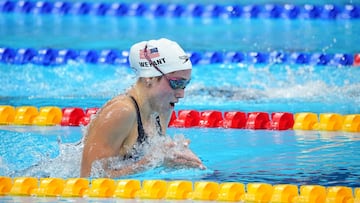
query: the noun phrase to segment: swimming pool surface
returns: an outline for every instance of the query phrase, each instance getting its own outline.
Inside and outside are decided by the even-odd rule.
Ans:
[[[118,50],[126,52],[133,43],[147,39],[165,37],[178,41],[189,54],[196,52],[206,58],[209,52],[228,54],[234,52],[247,54],[251,52],[270,54],[276,52],[289,54],[301,52],[313,57],[315,53],[330,54],[347,54],[351,57],[360,52],[360,23],[359,18],[351,19],[258,18],[176,17],[116,16],[81,15],[75,14],[67,15],[12,12],[0,12],[0,47],[11,49],[16,53],[20,49],[32,49],[36,51],[42,49],[86,51]],[[191,140],[190,148],[201,158],[207,167],[205,171],[193,169],[176,169],[159,166],[143,172],[120,178],[141,180],[158,179],[169,181],[178,180],[252,183],[310,185],[360,187],[360,132],[314,130],[286,130],[206,128],[201,127],[181,128],[170,127],[167,133],[175,139],[187,138]],[[288,112],[294,115],[301,112],[310,112],[319,115],[323,113],[336,113],[342,115],[360,114],[360,70],[357,66],[334,63],[319,64],[286,62],[282,63],[264,62],[252,62],[247,59],[241,62],[214,62],[203,60],[193,66],[192,80],[186,91],[186,97],[175,107],[175,111],[186,110],[204,111],[208,110],[249,112]],[[34,60],[23,64],[15,63],[12,55],[2,55],[0,66],[0,105],[42,107],[46,106],[87,108],[100,107],[109,99],[127,89],[137,79],[126,63],[89,62],[77,59],[54,65],[45,65]],[[57,126],[15,125],[0,125],[0,176],[17,177],[25,176],[36,177],[54,177],[67,178],[78,177],[82,146],[78,145],[86,126]],[[30,200],[25,198],[3,197],[0,201],[13,202]],[[334,1],[337,5],[352,4],[357,5],[359,1]],[[292,4],[312,3],[303,0]],[[257,1],[261,5],[267,1]],[[282,6],[283,1],[277,1]]]

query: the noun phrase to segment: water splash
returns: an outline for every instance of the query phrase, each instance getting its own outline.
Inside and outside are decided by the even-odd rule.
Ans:
[[[177,161],[177,157],[178,158],[183,156],[178,156],[180,155],[192,157],[192,153],[188,147],[188,140],[184,137],[186,136],[178,134],[180,135],[175,135],[173,139],[169,136],[153,136],[149,138],[148,142],[140,145],[136,145],[134,150],[137,152],[140,152],[140,156],[135,156],[130,159],[125,159],[122,157],[113,157],[100,160],[94,162],[92,166],[91,177],[102,177],[111,176],[109,170],[119,170],[128,167],[129,165],[133,165],[132,170],[135,171],[135,174],[140,174],[145,173],[149,170],[160,170],[160,172],[164,173],[164,171],[171,171],[180,169],[191,170],[201,170],[193,165]],[[136,166],[139,160],[144,158],[148,161],[144,164],[139,167]],[[134,174],[131,173],[124,176],[130,176]],[[107,164],[107,168],[103,166]]]
[[[23,170],[20,170],[8,175],[12,177],[27,176],[42,178],[43,177],[60,177],[64,178],[79,177],[80,175],[80,167],[82,150],[82,146],[75,144],[60,144],[59,146],[60,150],[60,154],[55,158],[51,158],[44,156],[42,156],[39,162]]]
[[[9,128],[3,127],[7,130],[2,130],[0,134],[1,148],[0,155],[0,176],[7,176],[11,177],[28,176],[41,178],[42,177],[55,177],[68,178],[80,176],[80,166],[82,155],[83,146],[82,137],[79,141],[75,139],[67,140],[66,130],[60,131],[55,127],[44,130],[39,134],[37,127],[33,129],[24,127],[18,128]],[[147,155],[149,162],[137,174],[147,173],[145,170],[152,170],[170,171],[180,169],[196,170],[191,167],[177,165],[171,162],[177,155],[185,153],[188,148],[186,144],[187,140],[184,135],[177,135],[172,137],[168,136],[154,136],[149,139],[149,143],[139,146],[137,150]],[[111,161],[110,167],[114,169],[123,167],[129,164],[133,164],[138,160],[134,159],[123,160],[125,159],[117,157],[108,159]],[[93,167],[92,177],[102,177],[106,176],[102,167],[101,162],[96,162]],[[77,138],[80,137],[79,133],[84,134],[87,128],[75,128],[77,129],[68,136],[72,138],[75,132]],[[28,132],[20,132],[27,129]],[[20,153],[25,150],[27,153]],[[57,134],[63,134],[59,137]]]

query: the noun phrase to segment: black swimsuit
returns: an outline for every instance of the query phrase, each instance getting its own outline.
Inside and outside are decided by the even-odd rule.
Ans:
[[[145,130],[144,130],[141,118],[140,110],[138,105],[134,97],[133,96],[129,96],[132,100],[136,109],[137,116],[138,132],[137,142],[140,144],[146,141],[147,137],[145,133]]]
[[[138,104],[133,96],[129,95],[129,96],[132,100],[136,109],[137,117],[138,132],[137,143],[138,146],[146,142],[148,137],[143,127],[140,111]],[[160,135],[162,135],[162,130],[160,122],[160,118],[158,115],[156,118],[156,127],[159,134]],[[124,159],[134,158],[134,156],[136,156],[138,150],[134,147],[131,154],[125,155]]]

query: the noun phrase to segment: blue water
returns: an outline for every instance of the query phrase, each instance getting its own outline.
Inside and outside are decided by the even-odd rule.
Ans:
[[[360,90],[359,75],[360,69],[351,67],[343,67],[296,65],[260,64],[253,65],[249,64],[212,64],[208,65],[198,65],[194,67],[192,81],[187,89],[185,98],[176,106],[176,110],[186,109],[213,110],[230,110],[275,112],[286,111],[294,113],[307,111],[316,113],[333,112],[343,114],[352,114],[360,112],[359,101]],[[0,75],[4,76],[1,81],[0,91],[4,96],[0,97],[0,104],[17,106],[24,105],[31,105],[39,107],[47,105],[55,105],[61,107],[77,106],[82,108],[99,107],[112,97],[124,91],[135,81],[135,76],[131,69],[125,66],[81,64],[79,61],[65,65],[52,67],[43,67],[31,64],[21,65],[3,65],[0,71]]]
[[[156,19],[143,17],[107,17],[72,15],[65,16],[53,15],[39,15],[15,13],[0,13],[0,47],[29,48],[49,48],[62,49],[66,48],[79,49],[109,49],[128,50],[133,43],[154,38],[166,37],[179,42],[186,51],[242,51],[247,52],[252,51],[269,52],[273,51],[318,53],[356,53],[360,51],[356,44],[360,44],[360,20],[335,20],[277,19],[256,19],[236,18],[232,19],[210,18],[160,18]]]
[[[107,17],[70,15],[66,16],[12,13],[0,13],[0,47],[22,48],[89,49],[109,49],[128,50],[132,43],[153,38],[167,37],[179,42],[188,51],[259,51],[266,52],[275,51],[294,52],[355,53],[359,52],[360,37],[360,20],[256,19],[238,18],[234,19],[184,18]],[[360,187],[360,174],[359,133],[312,131],[277,131],[236,129],[170,128],[168,132],[170,136],[176,137],[180,134],[191,140],[190,148],[201,157],[208,169],[204,171],[189,169],[173,169],[158,167],[126,178],[175,180],[176,179],[248,182],[264,182],[272,184],[287,183],[299,185],[316,184],[327,186],[338,185]],[[186,91],[186,97],[176,106],[175,110],[189,109],[226,111],[231,110],[250,112],[254,111],[275,112],[285,111],[293,113],[301,112],[353,114],[360,114],[360,68],[348,66],[340,67],[291,64],[207,64],[194,66],[192,80]],[[73,106],[84,108],[100,107],[109,99],[127,89],[136,79],[134,74],[126,65],[88,64],[77,61],[72,61],[67,64],[56,66],[43,66],[30,63],[22,65],[8,64],[0,64],[0,105],[8,105],[17,106],[30,105],[38,107],[52,105],[63,108]],[[0,175],[15,177],[26,175],[38,177],[73,177],[78,175],[81,151],[81,147],[76,144],[81,140],[84,127],[74,127],[0,126]],[[356,3],[360,1],[335,1],[339,4]],[[295,1],[300,4],[306,1]]]

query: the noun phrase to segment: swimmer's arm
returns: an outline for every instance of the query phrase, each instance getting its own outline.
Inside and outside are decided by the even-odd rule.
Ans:
[[[118,156],[119,150],[123,144],[124,141],[127,137],[136,121],[136,115],[132,105],[121,101],[119,102],[114,102],[107,105],[101,110],[95,119],[90,124],[87,134],[87,138],[84,144],[83,154],[82,158],[81,167],[81,177],[89,177],[91,172],[92,163],[97,160]]]
[[[118,169],[109,169],[109,166],[104,166],[105,170],[106,176],[110,178],[117,178],[122,176],[129,175],[145,170],[147,165],[149,164],[149,159],[145,157],[143,157],[143,158],[138,161],[137,161],[134,163],[130,164]]]

